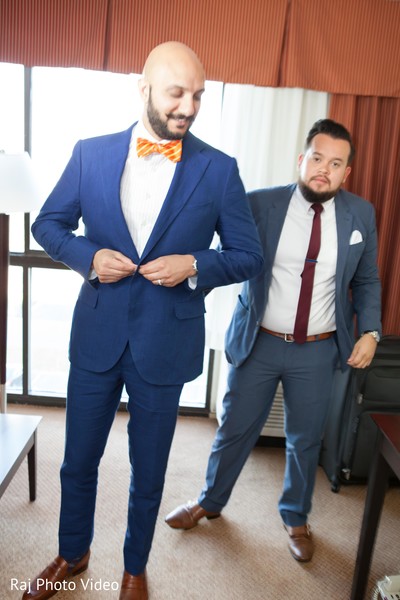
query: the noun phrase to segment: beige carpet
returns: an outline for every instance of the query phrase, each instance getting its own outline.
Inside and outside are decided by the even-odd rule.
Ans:
[[[215,422],[209,419],[180,417],[170,458],[165,490],[148,568],[151,600],[349,600],[351,584],[365,495],[365,486],[343,486],[339,494],[332,493],[326,475],[319,469],[311,519],[317,547],[313,561],[305,565],[297,564],[290,556],[276,506],[280,493],[284,463],[284,449],[256,447],[244,469],[221,519],[203,522],[190,532],[173,531],[163,523],[163,516],[178,504],[197,495],[202,485],[209,451],[215,430]],[[44,415],[39,430],[38,461],[38,498],[33,504],[28,501],[27,465],[22,465],[0,501],[0,600],[21,598],[23,588],[57,553],[57,534],[59,499],[59,468],[62,457],[64,433],[64,411],[60,409],[12,406],[8,412]],[[101,467],[96,519],[96,530],[90,566],[86,573],[71,580],[77,588],[58,592],[58,600],[98,600],[118,598],[118,592],[110,589],[119,585],[123,568],[122,547],[125,527],[129,470],[127,457],[126,414],[118,413]],[[372,565],[367,597],[371,599],[375,581],[387,574],[400,573],[400,488],[391,488],[387,494]]]

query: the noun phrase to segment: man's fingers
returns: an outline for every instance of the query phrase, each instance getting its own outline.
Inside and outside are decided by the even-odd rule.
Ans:
[[[108,249],[103,249],[101,250],[97,251],[93,259],[93,267],[101,283],[108,283],[117,281],[134,273],[136,269],[136,265],[127,257],[120,252]]]

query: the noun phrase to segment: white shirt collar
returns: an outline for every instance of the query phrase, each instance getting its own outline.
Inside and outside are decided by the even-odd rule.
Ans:
[[[144,138],[152,142],[159,144],[163,144],[167,143],[171,141],[166,139],[160,140],[156,139],[146,128],[141,118],[137,123],[133,129],[132,136],[131,140],[135,142],[138,137]]]
[[[306,200],[302,194],[298,185],[297,184],[293,195],[297,205],[299,209],[304,210],[304,212],[310,211],[312,203]],[[328,210],[332,205],[334,203],[335,197],[333,197],[323,203],[324,210]]]

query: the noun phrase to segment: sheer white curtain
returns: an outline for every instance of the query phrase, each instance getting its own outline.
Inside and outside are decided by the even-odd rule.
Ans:
[[[311,91],[294,88],[264,88],[248,85],[226,84],[224,90],[221,123],[221,140],[219,147],[224,151],[237,159],[241,176],[247,192],[259,188],[291,183],[297,179],[297,158],[302,151],[305,138],[309,129],[316,120],[327,116],[329,98],[327,93]],[[214,290],[207,298],[206,331],[206,344],[216,352],[211,409],[215,408],[216,397],[222,394],[225,386],[226,368],[223,356],[224,335],[234,308],[241,285],[238,284]]]
[[[247,190],[276,185],[285,185],[297,179],[297,157],[302,150],[305,137],[313,122],[327,115],[328,105],[328,94],[293,88],[263,88],[246,85],[225,85],[224,90],[221,133],[221,148],[229,154],[237,158],[243,182]]]

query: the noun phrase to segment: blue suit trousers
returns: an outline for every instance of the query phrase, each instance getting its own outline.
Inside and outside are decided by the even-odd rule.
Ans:
[[[241,366],[230,368],[227,391],[224,397],[221,424],[217,431],[209,459],[205,485],[199,497],[199,502],[204,509],[210,511],[221,511],[228,501],[237,479],[262,430],[271,408],[279,381],[283,382],[285,412],[286,460],[283,489],[279,504],[279,510],[284,524],[294,527],[305,524],[310,511],[322,437],[328,412],[334,373],[338,365],[338,350],[335,336],[325,340],[300,344],[286,342],[282,339],[260,331],[251,354]]]
[[[115,366],[106,372],[96,373],[71,366],[68,385],[66,424],[66,440],[64,461],[61,468],[61,507],[59,533],[59,554],[68,561],[85,554],[91,544],[94,533],[94,520],[99,464],[104,452],[108,437],[120,400],[124,383],[129,397],[128,407],[129,419],[127,427],[129,442],[129,456],[131,467],[127,527],[124,546],[124,556],[125,570],[134,575],[142,573],[146,565],[151,546],[163,488],[169,453],[174,433],[182,385],[161,386],[148,383],[142,379],[136,369],[128,346]]]

